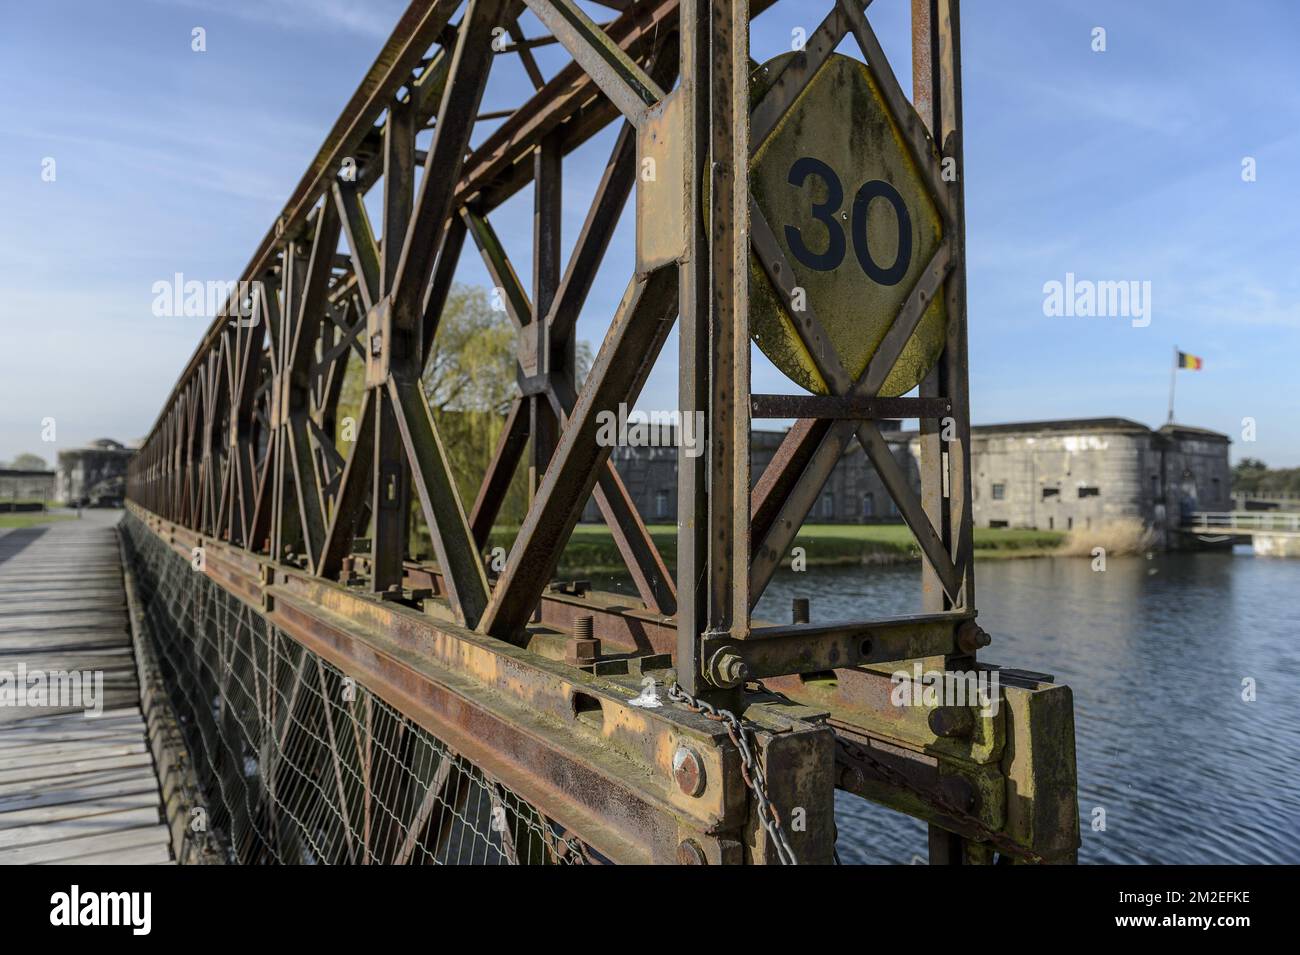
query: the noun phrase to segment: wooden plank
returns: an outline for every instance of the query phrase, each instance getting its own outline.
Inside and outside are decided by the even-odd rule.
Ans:
[[[56,789],[0,799],[0,820],[4,813],[27,810],[50,806],[58,806],[109,798],[134,795],[145,792],[157,794],[157,782],[151,775],[137,774],[133,777],[122,779],[98,780],[72,788]]]
[[[94,581],[72,581],[66,580],[55,582],[44,581],[40,582],[21,584],[11,579],[0,578],[0,582],[4,588],[3,592],[6,598],[21,596],[25,598],[75,596],[81,595],[92,596],[115,595],[120,588],[120,579],[113,578]]]
[[[53,728],[42,731],[7,729],[0,736],[0,758],[9,758],[21,750],[38,747],[45,751],[53,751],[78,748],[82,745],[111,744],[118,742],[131,742],[142,739],[146,728],[138,721],[134,722],[79,730],[58,730]]]
[[[20,662],[28,671],[94,673],[95,702],[104,709],[99,717],[88,716],[83,707],[0,706],[0,863],[162,864],[171,862],[169,829],[163,822],[161,796],[141,710],[116,532],[116,514],[97,512],[77,521],[41,529],[38,534],[0,537],[0,667],[15,670]]]
[[[96,722],[105,722],[127,716],[140,717],[140,707],[120,707],[111,711],[107,709],[94,718]],[[60,717],[52,713],[48,716],[37,716],[25,722],[24,726],[37,726],[46,722],[56,722],[67,717]]]
[[[113,769],[92,771],[46,780],[44,784],[35,790],[30,782],[0,784],[0,811],[12,806],[16,807],[33,803],[47,796],[75,792],[102,785],[121,785],[132,788],[142,777],[151,781],[152,766],[146,767],[124,767]],[[136,791],[129,788],[122,791]]]
[[[135,725],[144,726],[144,719],[137,707],[111,709],[106,709],[98,716],[84,716],[56,714],[19,721],[0,740],[9,738],[9,734],[53,734],[84,731],[88,732],[116,729]]]
[[[64,864],[73,863],[81,865],[143,865],[174,864],[166,843],[124,851],[116,850],[105,853],[71,859],[64,859],[42,864]]]
[[[152,757],[142,744],[134,748],[134,752],[111,751],[102,755],[71,760],[61,759],[51,762],[6,769],[0,767],[0,786],[23,781],[34,788],[44,785],[49,781],[76,775],[138,767],[152,768]]]
[[[0,830],[0,851],[125,830],[156,826],[161,824],[157,805],[144,805],[133,808],[48,821]]]
[[[0,864],[34,864],[58,861],[77,862],[107,853],[122,854],[124,850],[134,850],[160,846],[166,854],[169,835],[165,826],[156,825],[105,833],[21,847],[0,851]]]
[[[22,722],[35,715],[53,713],[90,719],[94,716],[87,716],[83,706],[36,707],[30,706],[24,707],[0,706],[0,722],[9,725]],[[105,707],[117,707],[125,703],[135,703],[138,699],[138,689],[134,682],[121,687],[105,686],[105,691],[100,703]]]
[[[134,722],[79,730],[54,730],[38,731],[7,728],[0,736],[0,756],[10,756],[13,750],[36,746],[57,747],[71,743],[105,741],[139,738],[145,733],[145,726],[140,722]]]
[[[21,595],[17,598],[9,597],[0,597],[0,618],[7,619],[27,613],[106,612],[125,611],[125,606],[114,592],[108,591],[98,595],[89,595],[82,593],[72,593],[56,596],[43,593]]]
[[[43,766],[59,766],[70,765],[70,761],[100,760],[116,757],[135,755],[145,752],[147,748],[145,740],[142,736],[135,739],[127,737],[115,740],[100,740],[72,745],[63,745],[55,747],[35,746],[23,748],[16,751],[0,752],[0,773],[21,769],[29,770],[35,776]]]
[[[21,642],[12,638],[0,638],[0,654],[15,655],[30,652],[31,649],[60,649],[108,647],[129,645],[122,637],[92,630],[70,631],[46,630],[38,637],[29,632],[22,635]]]
[[[114,639],[124,643],[130,640],[126,628],[125,614],[108,611],[85,611],[76,612],[33,613],[0,618],[0,639],[15,634],[26,634],[32,631],[48,631],[87,630],[97,632],[105,639]]]
[[[10,829],[62,821],[68,819],[85,818],[148,807],[156,808],[158,804],[157,796],[152,792],[147,791],[137,793],[73,803],[43,806],[0,814],[0,835]]]

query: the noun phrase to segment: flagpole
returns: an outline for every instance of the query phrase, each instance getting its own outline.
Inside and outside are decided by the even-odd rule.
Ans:
[[[1176,375],[1178,368],[1178,347],[1175,343],[1174,349],[1172,366],[1168,414],[1168,424],[1174,424],[1174,401],[1175,393]]]

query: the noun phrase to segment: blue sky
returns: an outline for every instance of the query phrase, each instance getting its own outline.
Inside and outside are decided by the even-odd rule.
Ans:
[[[1292,386],[1300,341],[1300,5],[1286,2],[1056,2],[967,2],[963,16],[972,411],[978,422],[1119,415],[1158,425],[1164,421],[1173,344],[1205,358],[1206,370],[1178,376],[1178,419],[1232,435],[1234,459],[1246,454],[1279,466],[1300,466],[1300,417]],[[219,0],[6,3],[3,7],[0,162],[0,461],[27,450],[53,460],[55,450],[105,435],[129,441],[144,436],[208,320],[157,317],[151,313],[152,284],[178,273],[201,280],[236,279],[405,5],[399,0]],[[1082,279],[1151,281],[1152,322],[1137,329],[1127,319],[1046,317],[1042,285],[1069,272]],[[578,329],[596,348],[632,268],[630,210]],[[612,130],[583,147],[566,163],[564,243],[573,243],[612,141]],[[876,0],[869,12],[897,74],[910,87],[907,2]],[[810,4],[787,2],[755,21],[752,47],[760,62],[784,50]],[[526,282],[531,195],[525,191],[492,217]],[[668,410],[676,405],[675,341],[670,342],[639,404]],[[500,58],[483,109],[505,106],[527,83],[514,55]],[[754,391],[790,390],[781,375],[760,359],[754,364]],[[472,247],[462,261],[461,280],[489,284]],[[191,51],[191,29],[206,29],[207,52]],[[56,442],[41,442],[42,418],[57,421]],[[1254,157],[1258,181],[1242,182],[1242,158]],[[1245,416],[1257,421],[1257,441],[1240,441]],[[1106,28],[1106,52],[1092,50],[1092,29]],[[56,181],[41,181],[45,158],[55,159]],[[559,52],[551,47],[540,58],[549,76]]]

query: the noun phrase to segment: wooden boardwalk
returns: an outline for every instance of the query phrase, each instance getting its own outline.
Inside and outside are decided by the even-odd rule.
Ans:
[[[89,863],[93,864],[166,863],[171,859],[168,830],[163,821],[160,792],[141,712],[115,526],[121,511],[86,511],[81,519],[0,533],[0,667],[9,680],[0,679],[0,864]],[[87,681],[92,697],[57,701],[74,705],[18,706],[14,694],[14,678],[25,668],[29,681],[33,672],[102,673],[102,689],[97,690],[98,678]],[[100,716],[87,716],[86,704],[102,706]]]

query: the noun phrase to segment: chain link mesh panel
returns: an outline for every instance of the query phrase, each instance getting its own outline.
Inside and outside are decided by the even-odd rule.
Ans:
[[[146,632],[207,805],[206,835],[209,845],[235,863],[432,864],[564,864],[598,861],[589,849],[518,796],[361,685],[309,651],[201,573],[130,514],[123,523],[127,548],[136,575]]]

